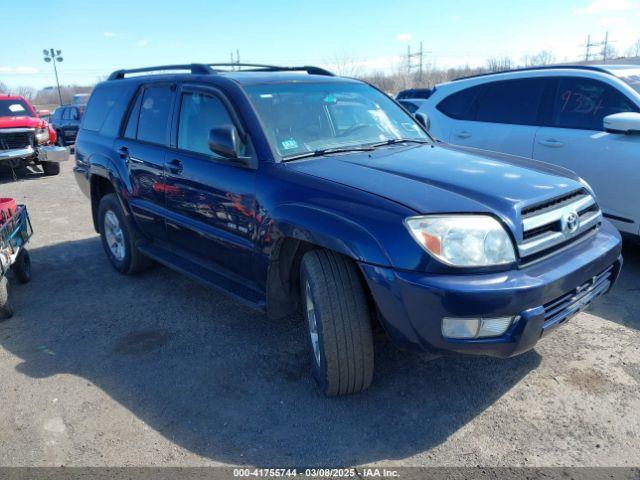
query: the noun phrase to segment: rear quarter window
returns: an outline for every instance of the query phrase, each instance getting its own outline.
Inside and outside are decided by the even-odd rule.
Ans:
[[[437,105],[437,109],[450,118],[461,120],[473,120],[475,115],[472,108],[476,100],[483,89],[485,85],[478,85],[454,93],[446,97]]]
[[[83,114],[82,128],[88,130],[95,131],[99,131],[102,127],[108,115],[113,108],[124,93],[124,89],[116,84],[112,85],[106,84],[107,85],[98,86],[91,96],[84,115]]]

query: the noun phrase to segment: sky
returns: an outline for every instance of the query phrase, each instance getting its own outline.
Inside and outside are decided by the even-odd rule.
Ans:
[[[323,0],[311,1],[279,0],[127,0],[57,0],[48,2],[46,8],[35,8],[32,1],[0,0],[3,14],[2,41],[0,45],[0,81],[12,87],[24,85],[40,88],[54,84],[52,65],[43,62],[43,48],[61,49],[64,60],[59,66],[60,84],[92,84],[117,69],[161,64],[229,61],[231,52],[239,50],[241,62],[293,65],[310,64],[338,68],[349,62],[360,74],[378,70],[390,72],[399,67],[408,47],[415,53],[421,40],[426,53],[425,64],[440,67],[484,64],[489,57],[509,56],[517,63],[525,56],[544,50],[552,51],[557,61],[574,61],[583,57],[588,33],[593,41],[602,41],[607,31],[616,49],[624,53],[640,36],[640,0],[405,0],[389,1],[365,0]]]

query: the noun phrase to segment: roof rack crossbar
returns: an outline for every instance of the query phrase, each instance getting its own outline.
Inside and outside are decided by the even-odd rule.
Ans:
[[[108,80],[124,79],[126,75],[131,74],[171,70],[187,70],[194,74],[210,74],[215,73],[210,67],[205,64],[194,63],[190,64],[167,65],[130,69],[123,69],[114,71],[108,78]]]
[[[333,73],[320,67],[312,66],[279,66],[262,64],[246,63],[212,63],[207,65],[214,68],[217,67],[241,67],[238,71],[251,72],[267,71],[271,72],[286,71],[304,71],[311,75],[317,75],[334,76]]]
[[[591,65],[582,65],[562,64],[557,65],[550,65],[534,67],[527,67],[491,72],[482,73],[473,75],[458,77],[452,80],[453,81],[463,80],[505,73],[512,73],[526,71],[544,70],[565,69],[576,69],[601,72],[601,73],[612,74],[607,68]]]

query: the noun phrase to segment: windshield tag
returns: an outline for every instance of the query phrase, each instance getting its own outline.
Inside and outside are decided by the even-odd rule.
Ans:
[[[21,112],[25,111],[24,107],[22,105],[18,104],[13,104],[8,107],[10,111],[14,113],[17,112]]]
[[[298,148],[298,142],[293,139],[289,139],[291,140],[285,140],[281,142],[282,147],[286,150],[289,150]]]

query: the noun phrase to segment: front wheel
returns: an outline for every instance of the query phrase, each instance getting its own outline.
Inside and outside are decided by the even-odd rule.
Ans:
[[[371,324],[371,316],[364,287],[355,264],[348,258],[328,250],[313,250],[305,254],[301,263],[301,291],[303,312],[307,323],[314,377],[323,393],[328,396],[346,395],[362,391],[368,387],[372,380],[374,367],[373,338]]]
[[[58,175],[60,172],[60,163],[54,162],[42,162],[42,166],[44,174],[47,176],[51,176]]]

